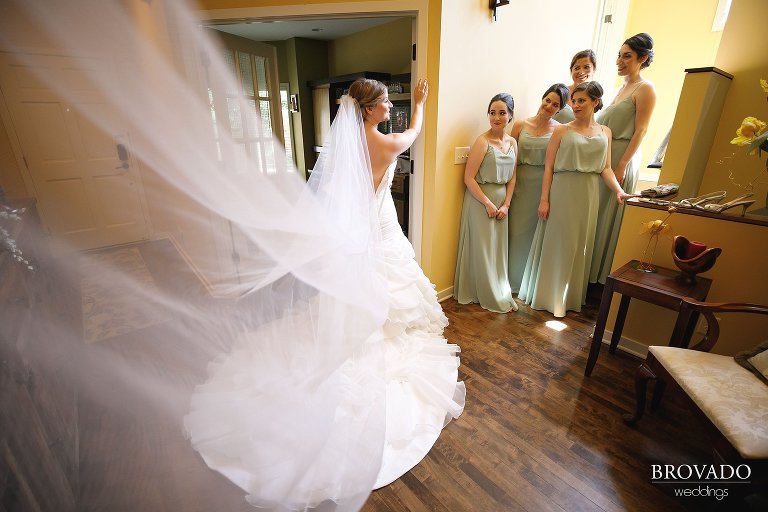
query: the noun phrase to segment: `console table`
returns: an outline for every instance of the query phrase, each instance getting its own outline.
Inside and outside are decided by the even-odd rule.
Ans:
[[[633,260],[611,273],[607,278],[602,296],[585,372],[585,376],[590,376],[598,357],[612,298],[614,292],[622,295],[608,352],[614,353],[619,342],[631,298],[637,299],[679,312],[675,330],[670,339],[670,345],[687,347],[696,324],[698,313],[680,313],[681,299],[687,296],[699,301],[705,301],[713,280],[698,276],[693,284],[688,284],[679,279],[680,271],[657,266],[657,272],[647,272],[636,270],[637,260]],[[681,336],[680,329],[684,329]]]

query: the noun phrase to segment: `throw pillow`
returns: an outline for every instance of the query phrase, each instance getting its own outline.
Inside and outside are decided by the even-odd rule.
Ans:
[[[751,350],[740,353],[733,357],[737,363],[753,373],[768,386],[768,339],[755,347]]]

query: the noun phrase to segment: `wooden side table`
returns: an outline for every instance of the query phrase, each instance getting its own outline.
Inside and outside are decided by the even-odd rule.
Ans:
[[[614,291],[622,295],[610,344],[609,352],[614,353],[619,342],[631,297],[669,309],[680,312],[681,299],[686,296],[703,302],[706,298],[713,280],[697,276],[695,283],[688,284],[679,279],[680,271],[657,266],[657,272],[651,273],[635,270],[637,260],[633,260],[611,273],[607,278],[602,296],[585,372],[590,377],[598,356]],[[696,324],[698,313],[679,313],[675,330],[670,340],[670,345],[687,347]],[[683,337],[678,331],[684,327]],[[683,319],[680,315],[687,316]]]

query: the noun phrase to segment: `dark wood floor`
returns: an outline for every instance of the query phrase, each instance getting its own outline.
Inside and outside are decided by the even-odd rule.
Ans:
[[[651,483],[651,464],[709,464],[708,440],[699,432],[699,421],[669,395],[658,412],[646,416],[637,429],[623,425],[620,415],[634,406],[633,375],[639,361],[624,354],[602,354],[590,379],[582,376],[596,312],[594,304],[580,314],[570,313],[563,321],[567,327],[558,333],[543,324],[554,317],[522,306],[517,313],[497,314],[449,300],[442,304],[450,321],[445,337],[462,347],[460,375],[468,387],[465,413],[446,427],[434,448],[420,464],[393,484],[373,493],[363,509],[368,512],[401,511],[636,511],[662,511],[724,509],[757,510],[766,503],[760,495],[751,502],[672,497],[673,490]],[[80,487],[78,511],[204,512],[254,510],[244,502],[243,493],[226,479],[209,470],[183,437],[180,421],[188,404],[174,403],[172,397],[186,393],[203,377],[208,355],[165,333],[168,327],[160,324],[86,348],[84,359],[90,362],[80,403]],[[141,252],[158,286],[188,286],[193,294],[201,288],[167,241],[140,245]],[[130,361],[131,375],[117,375],[105,361]]]

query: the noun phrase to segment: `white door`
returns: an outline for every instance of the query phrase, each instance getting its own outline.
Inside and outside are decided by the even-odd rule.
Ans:
[[[0,53],[0,89],[10,112],[9,133],[15,133],[38,200],[38,209],[45,225],[52,235],[62,239],[76,249],[88,249],[148,239],[148,231],[142,189],[131,150],[130,139],[110,105],[90,84],[92,80],[85,76],[103,68],[104,63],[95,60],[51,55],[24,55],[22,59],[6,53]],[[51,88],[48,82],[56,83],[57,91]],[[97,119],[98,125],[90,120]]]

